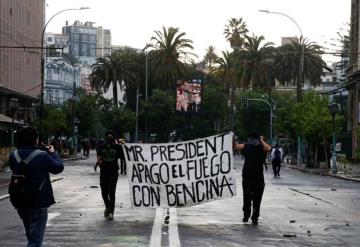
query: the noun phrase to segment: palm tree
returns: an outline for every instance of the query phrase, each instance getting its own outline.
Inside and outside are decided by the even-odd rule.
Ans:
[[[242,77],[238,86],[245,89],[250,88],[271,88],[272,83],[274,80],[274,66],[275,50],[273,42],[268,42],[262,45],[263,41],[265,40],[264,36],[255,36],[251,37],[246,37],[246,42],[244,43],[243,50],[239,51],[237,56],[240,69],[242,67]]]
[[[303,83],[306,79],[311,85],[318,85],[321,81],[321,77],[323,73],[323,68],[326,67],[326,63],[322,59],[320,56],[321,51],[321,47],[314,42],[310,42],[302,37],[298,38],[300,39],[292,40],[290,44],[286,44],[278,48],[278,54],[276,57],[275,64],[277,69],[276,76],[279,81],[282,85],[296,85],[297,89],[297,98],[298,102],[302,101],[302,89]],[[301,59],[302,53],[304,57],[303,62],[303,73],[301,73]]]
[[[246,24],[246,23],[242,18],[236,19],[237,18],[232,18],[229,20],[229,24],[225,26],[224,34],[227,41],[229,41],[232,48],[235,49],[241,49],[248,31]]]
[[[205,56],[204,57],[203,62],[208,65],[208,68],[211,68],[214,63],[218,57],[215,52],[215,47],[210,45],[207,49],[206,52]]]
[[[158,87],[165,87],[172,90],[175,85],[175,80],[186,75],[188,71],[187,69],[186,62],[193,62],[189,55],[196,55],[185,50],[189,49],[193,50],[192,40],[184,38],[186,34],[185,32],[179,32],[179,28],[170,27],[168,28],[163,27],[163,31],[155,31],[155,35],[150,38],[151,43],[147,45],[144,49],[150,49],[149,56],[149,68],[154,75],[154,79],[158,81]]]
[[[92,70],[89,76],[89,79],[92,87],[98,91],[107,91],[112,84],[114,105],[117,106],[118,102],[117,88],[118,84],[116,73],[117,63],[115,53],[110,54],[112,55],[106,55],[102,58],[97,58],[96,63],[92,65]]]
[[[107,91],[112,84],[113,98],[115,107],[119,106],[118,105],[118,98],[117,89],[119,84],[121,91],[127,83],[133,83],[136,79],[136,71],[137,67],[132,58],[132,52],[134,51],[129,48],[125,48],[117,50],[110,55],[107,55],[103,58],[98,58],[96,63],[92,67],[92,71],[89,76],[90,81],[93,88],[99,91]]]
[[[219,57],[215,62],[215,67],[210,70],[210,74],[214,76],[216,78],[220,79],[223,83],[223,84],[229,93],[229,89],[230,91],[230,109],[231,109],[229,113],[229,126],[230,130],[233,130],[234,123],[233,119],[234,115],[233,111],[234,107],[235,99],[235,88],[234,86],[235,82],[234,80],[238,77],[237,74],[238,72],[235,58],[234,53],[229,53],[228,51],[224,52],[223,50],[222,55],[222,57]]]

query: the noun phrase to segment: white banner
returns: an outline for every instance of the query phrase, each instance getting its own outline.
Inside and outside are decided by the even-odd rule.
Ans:
[[[172,207],[184,207],[235,196],[236,194],[236,183],[233,170],[232,133],[227,133],[200,139],[183,142],[156,144],[146,144],[130,143],[123,145],[124,153],[127,164],[128,178],[130,189],[132,207],[150,207],[154,208],[159,207],[165,208]]]

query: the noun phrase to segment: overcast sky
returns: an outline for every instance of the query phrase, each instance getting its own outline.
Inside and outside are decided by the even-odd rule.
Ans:
[[[280,15],[261,13],[258,9],[265,9],[286,14],[292,17],[298,24],[302,30],[305,37],[320,44],[330,47],[323,42],[334,43],[332,39],[337,38],[336,33],[341,29],[346,29],[350,19],[351,0],[176,0],[60,0],[47,0],[46,15],[47,20],[57,12],[67,8],[91,7],[90,10],[64,12],[54,18],[49,24],[46,32],[61,33],[61,29],[67,19],[71,25],[75,20],[95,22],[95,26],[101,26],[112,31],[112,45],[125,45],[137,48],[143,48],[153,34],[155,30],[161,30],[163,26],[167,27],[171,26],[179,28],[181,32],[185,32],[187,37],[193,41],[194,52],[202,59],[208,46],[214,45],[218,54],[223,50],[231,50],[223,35],[224,27],[232,17],[238,18],[243,17],[247,24],[250,32],[256,35],[264,35],[267,42],[272,42],[280,46],[281,37],[298,36],[300,32],[296,25],[289,19]]]

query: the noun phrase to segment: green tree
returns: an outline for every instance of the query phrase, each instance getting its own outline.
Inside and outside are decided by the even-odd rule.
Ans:
[[[238,18],[232,18],[228,21],[230,22],[225,26],[224,33],[226,40],[229,41],[230,45],[233,49],[241,49],[248,31],[246,23],[242,18],[236,19]]]
[[[69,124],[67,120],[66,115],[62,109],[54,105],[45,105],[44,114],[43,126],[44,136],[48,136],[49,137],[54,135],[55,136],[59,136],[65,134],[69,134],[70,132]]]
[[[124,136],[125,133],[130,133],[134,131],[135,127],[136,118],[135,113],[127,109],[123,106],[118,108],[113,110],[113,111],[108,113],[113,118],[109,126],[109,128],[113,130],[120,136]]]
[[[234,54],[227,51],[222,53],[222,57],[219,57],[215,62],[216,66],[210,70],[210,74],[221,81],[222,81],[223,85],[226,89],[227,92],[230,92],[230,109],[234,109],[235,99],[235,86],[236,82],[235,81],[239,76],[239,72]],[[233,111],[231,110],[229,111],[228,124],[230,129],[232,129],[234,120],[233,117]]]
[[[241,80],[238,80],[240,83],[239,87],[246,89],[250,88],[257,89],[261,88],[270,90],[273,84],[274,80],[274,68],[275,48],[273,43],[269,42],[262,44],[265,39],[264,36],[254,36],[252,37],[247,37],[242,50],[235,54],[238,54],[237,58],[238,66],[241,68],[242,72]]]
[[[117,106],[118,102],[117,87],[118,89],[118,82],[116,70],[117,70],[117,57],[114,52],[112,55],[107,55],[103,58],[97,58],[96,63],[92,65],[92,70],[89,76],[90,81],[92,86],[95,90],[100,91],[106,92],[112,85],[113,97],[114,105]]]
[[[185,62],[193,62],[191,57],[196,55],[188,51],[193,49],[192,42],[190,39],[185,38],[186,32],[179,32],[179,28],[170,27],[168,28],[163,27],[163,31],[155,31],[155,35],[151,37],[150,42],[144,49],[149,49],[149,69],[153,72],[154,80],[158,82],[157,87],[161,88],[174,90],[176,79],[184,77],[189,73]]]
[[[99,91],[101,90],[106,91],[112,85],[113,96],[115,108],[118,106],[118,85],[122,90],[126,83],[135,83],[136,79],[137,65],[134,61],[134,50],[130,48],[122,48],[124,49],[119,49],[108,55],[103,58],[97,58],[97,62],[92,66],[92,71],[89,77],[92,87]]]
[[[212,84],[204,86],[200,113],[198,116],[194,116],[192,132],[192,138],[199,138],[217,134],[225,131],[227,127],[225,124],[226,117],[229,110],[228,108],[227,95],[226,91],[222,87]]]
[[[206,51],[206,53],[203,59],[203,61],[208,67],[209,68],[211,69],[213,65],[218,57],[215,52],[215,47],[213,46],[209,46]]]
[[[155,89],[152,94],[148,99],[143,105],[143,110],[142,112],[143,118],[147,119],[150,133],[156,133],[156,142],[168,142],[170,133],[174,130],[175,124],[175,98],[164,91],[159,89]]]
[[[309,146],[310,152],[308,162],[310,166],[317,164],[316,163],[316,159],[318,152],[318,143],[326,143],[327,140],[331,139],[332,132],[340,130],[341,123],[343,120],[342,116],[337,115],[336,122],[336,130],[333,129],[332,117],[328,109],[329,101],[327,97],[322,97],[318,95],[314,92],[309,92],[304,95],[304,100],[301,102],[295,105],[293,113],[291,117],[297,134],[298,135],[304,137]]]
[[[235,130],[238,136],[243,140],[247,138],[251,132],[257,132],[267,138],[271,137],[270,136],[270,113],[268,105],[266,103],[258,101],[248,101],[248,108],[242,109],[241,98],[245,96],[249,99],[259,99],[263,100],[264,91],[258,91],[254,90],[252,91],[243,91],[236,99],[236,103],[235,105],[237,110],[234,121],[235,121]]]
[[[297,89],[297,99],[299,103],[302,99],[302,91],[303,81],[308,81],[312,85],[318,85],[321,81],[321,77],[323,73],[323,69],[326,65],[322,59],[320,55],[321,47],[315,43],[307,40],[302,37],[299,38],[301,39],[293,40],[288,44],[279,47],[275,61],[275,66],[277,69],[276,76],[280,83],[285,86],[292,85],[296,85]],[[301,60],[302,54],[304,55],[303,74],[301,72]]]

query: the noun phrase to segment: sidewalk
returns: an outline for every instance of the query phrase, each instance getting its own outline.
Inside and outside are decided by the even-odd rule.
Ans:
[[[360,176],[358,173],[357,176],[350,173],[339,172],[335,174],[332,173],[330,169],[324,169],[308,168],[302,167],[295,165],[291,165],[287,163],[283,163],[282,165],[289,168],[298,170],[305,173],[316,174],[322,176],[328,176],[337,178],[356,182],[360,182]]]

